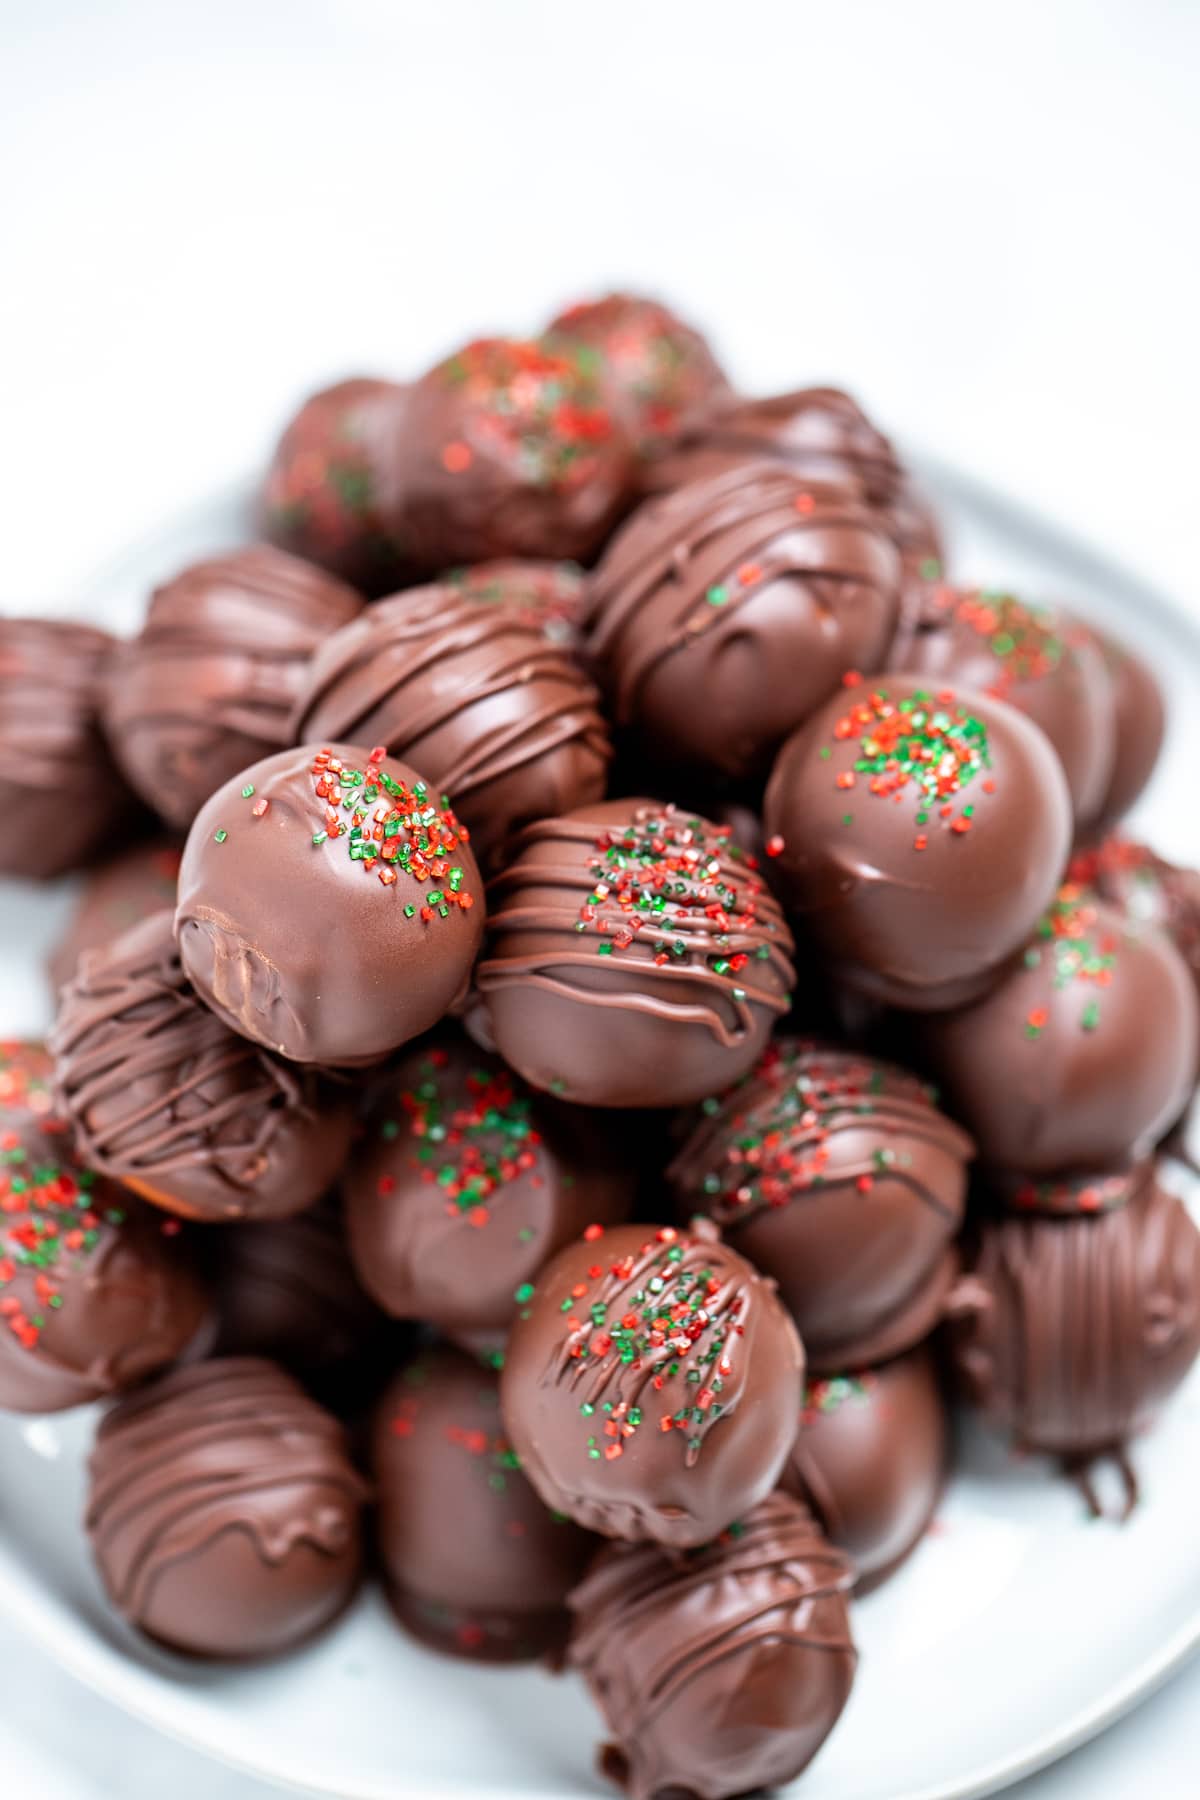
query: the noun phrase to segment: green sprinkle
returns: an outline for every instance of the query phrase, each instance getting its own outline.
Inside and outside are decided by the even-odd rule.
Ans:
[[[224,828],[219,828],[214,835],[214,841],[218,844],[222,844],[227,840],[228,834]]]

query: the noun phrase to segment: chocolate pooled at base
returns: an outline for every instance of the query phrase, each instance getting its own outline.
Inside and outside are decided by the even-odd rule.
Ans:
[[[857,1664],[847,1601],[854,1571],[848,1557],[827,1542],[804,1506],[777,1492],[749,1511],[715,1541],[683,1555],[669,1555],[656,1545],[609,1545],[569,1600],[575,1620],[568,1659],[586,1680],[613,1736],[599,1754],[600,1767],[635,1800],[726,1800],[790,1781],[809,1764],[833,1729],[849,1696]]]
[[[183,968],[205,1002],[234,1030],[298,1063],[369,1064],[435,1025],[464,993],[483,928],[482,883],[466,835],[446,800],[407,765],[375,749],[337,744],[294,748],[254,765],[213,794],[192,825],[181,862],[176,929]]]
[[[528,826],[517,838],[512,860],[489,885],[488,933],[474,979],[485,1039],[532,1085],[584,1106],[641,1108],[688,1104],[728,1085],[749,1069],[790,1000],[793,942],[778,905],[728,831],[671,805],[631,798],[600,803]]]
[[[717,1222],[729,1244],[775,1282],[800,1331],[810,1368],[832,1374],[895,1356],[934,1330],[959,1269],[952,1245],[962,1221],[970,1139],[938,1108],[932,1088],[899,1067],[806,1039],[780,1038],[769,1044],[753,1073],[718,1102],[709,1103],[666,1172],[680,1222],[705,1213]]]
[[[164,838],[134,844],[89,872],[66,929],[47,957],[47,972],[54,995],[73,977],[81,954],[89,948],[105,946],[131,927],[165,909],[174,910],[182,843]]]
[[[40,1415],[90,1403],[137,1384],[198,1345],[210,1322],[210,1298],[195,1268],[195,1243],[183,1240],[178,1228],[111,1182],[85,1168],[75,1152],[68,1122],[54,1111],[51,1090],[52,1060],[40,1043],[0,1042],[0,1409]]]
[[[581,1241],[564,1249],[518,1296],[520,1310],[508,1338],[500,1396],[506,1428],[526,1474],[546,1503],[605,1536],[652,1539],[677,1549],[704,1543],[771,1491],[793,1443],[802,1394],[804,1355],[797,1333],[768,1279],[720,1241],[714,1227],[701,1220],[692,1232],[642,1225],[588,1229]]]
[[[75,978],[64,991],[50,1046],[55,1062],[55,1097],[87,1164],[169,1211],[205,1221],[283,1217],[302,1211],[321,1197],[342,1165],[354,1125],[347,1102],[310,1071],[293,1068],[232,1032],[195,995],[180,967],[169,911],[136,925],[109,946],[85,953]]]
[[[362,611],[362,594],[313,566],[274,547],[258,544],[192,565],[155,591],[141,633],[115,653],[106,682],[104,720],[110,746],[132,786],[169,826],[184,831],[210,793],[249,764],[290,742],[290,714],[303,686],[309,661],[325,639]]]
[[[368,1490],[349,1459],[344,1429],[281,1369],[262,1358],[224,1358],[177,1371],[110,1410],[101,1423],[91,1459],[86,1526],[99,1572],[112,1603],[137,1629],[183,1655],[244,1661],[282,1654],[314,1636],[342,1613],[358,1586],[363,1562],[362,1514]]]
[[[424,1352],[400,1370],[377,1406],[370,1458],[377,1488],[377,1534],[388,1598],[401,1624],[424,1642],[446,1653],[482,1662],[512,1662],[559,1653],[568,1633],[565,1597],[595,1551],[597,1540],[565,1517],[548,1510],[522,1474],[501,1422],[497,1377],[456,1350],[441,1346]]]

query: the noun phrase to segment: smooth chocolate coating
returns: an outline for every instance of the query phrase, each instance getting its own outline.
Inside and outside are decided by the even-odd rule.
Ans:
[[[81,954],[87,949],[108,944],[126,930],[154,914],[175,905],[181,845],[172,839],[164,838],[134,844],[88,873],[66,931],[47,957],[47,972],[55,995],[74,974]]]
[[[767,790],[763,817],[787,900],[837,979],[895,1005],[923,1011],[955,1004],[992,984],[1052,898],[1067,859],[1071,829],[1070,801],[1060,762],[1040,729],[1004,701],[927,685],[913,675],[885,674],[837,695],[781,748]]]
[[[1182,1203],[1159,1185],[1153,1165],[1146,1164],[1130,1201],[1090,1216],[999,1216],[983,1219],[952,1338],[956,1366],[971,1399],[1021,1447],[1058,1454],[1078,1468],[1108,1454],[1125,1471],[1130,1507],[1138,1489],[1126,1456],[1127,1441],[1146,1426],[1186,1374],[1200,1351],[1200,1233]],[[1084,1487],[1094,1510],[1100,1510],[1089,1484]]]
[[[1129,812],[1151,779],[1162,749],[1167,725],[1164,697],[1156,676],[1143,659],[1123,643],[1097,631],[1112,683],[1115,718],[1115,754],[1107,789],[1097,818],[1092,821],[1094,834],[1101,835]]]
[[[293,735],[303,742],[350,741],[385,745],[390,753],[420,769],[437,791],[450,791],[481,862],[492,860],[521,825],[602,798],[611,749],[597,691],[568,647],[547,633],[543,611],[508,600],[491,600],[448,582],[402,592],[375,605],[328,640],[311,664],[293,719]]]
[[[613,1736],[599,1757],[601,1769],[622,1784],[631,1800],[720,1800],[789,1782],[809,1764],[837,1722],[850,1692],[857,1664],[847,1601],[854,1571],[848,1559],[828,1543],[805,1508],[785,1494],[773,1494],[714,1542],[683,1556],[670,1556],[654,1545],[610,1545],[569,1601],[575,1620],[569,1659],[585,1678]]]
[[[925,1345],[881,1365],[831,1377],[812,1379],[807,1384],[799,1431],[780,1486],[811,1507],[832,1542],[851,1556],[858,1574],[856,1590],[860,1595],[881,1584],[909,1557],[924,1535],[938,1506],[950,1462],[950,1425],[934,1358]]]
[[[950,1108],[974,1136],[981,1160],[1030,1175],[1119,1167],[1145,1154],[1181,1112],[1191,1089],[1200,1052],[1200,1007],[1190,973],[1170,941],[1152,927],[1135,927],[1082,889],[1067,884],[1038,924],[1013,969],[994,990],[972,1005],[922,1023],[922,1041]]]
[[[637,453],[643,458],[656,456],[671,445],[679,435],[698,425],[716,401],[729,395],[728,381],[705,338],[666,306],[650,298],[615,292],[596,300],[576,304],[561,311],[548,327],[547,337],[551,344],[561,339],[599,354],[604,380],[615,396],[615,404],[628,416]]]
[[[431,369],[409,391],[395,454],[394,524],[415,564],[431,573],[458,564],[509,556],[586,559],[597,550],[625,503],[632,479],[632,450],[624,420],[612,411],[593,357],[565,339],[554,344],[496,338],[476,340]]]
[[[516,1311],[515,1295],[561,1247],[578,1238],[589,1224],[620,1224],[631,1211],[636,1173],[612,1131],[611,1115],[597,1119],[534,1092],[498,1060],[449,1035],[408,1055],[382,1079],[361,1143],[352,1153],[342,1179],[350,1251],[361,1282],[389,1314],[427,1321],[448,1334],[505,1333]]]
[[[224,1358],[179,1370],[113,1408],[101,1423],[91,1461],[86,1525],[99,1572],[113,1605],[138,1629],[172,1650],[191,1656],[244,1660],[286,1653],[327,1626],[344,1609],[358,1585],[363,1557],[361,1519],[367,1489],[350,1462],[343,1428],[281,1369],[264,1359]]]
[[[1059,609],[1037,605],[1000,590],[955,589],[940,583],[927,583],[906,597],[907,616],[891,652],[890,665],[924,678],[931,688],[974,689],[1009,703],[1039,724],[1060,758],[1071,797],[1077,829],[1089,826],[1103,806],[1113,768],[1116,734],[1112,684],[1099,642],[1090,630]]]
[[[75,1152],[67,1122],[54,1110],[51,1090],[52,1060],[40,1043],[0,1042],[0,1410],[46,1414],[94,1401],[133,1385],[170,1364],[204,1334],[210,1311],[207,1290],[193,1268],[195,1245],[181,1243],[176,1228],[106,1179],[85,1169]]]
[[[286,426],[265,475],[257,509],[262,534],[270,541],[326,569],[369,594],[388,593],[408,574],[405,548],[392,514],[395,446],[403,432],[407,388],[390,380],[362,377],[344,380],[309,397]]]
[[[787,1011],[793,975],[791,937],[778,904],[724,829],[671,806],[637,799],[604,802],[528,826],[516,841],[514,859],[489,886],[488,937],[475,977],[489,1041],[531,1084],[582,1105],[636,1107],[687,1104],[729,1084],[754,1064],[776,1017]]]
[[[947,1285],[947,1253],[962,1221],[970,1140],[938,1109],[931,1089],[893,1065],[802,1039],[784,1038],[770,1044],[752,1075],[701,1117],[667,1172],[680,1220],[707,1213],[719,1224],[729,1244],[778,1283],[780,1297],[796,1320],[811,1368],[832,1373],[897,1354],[928,1333]]]
[[[557,1256],[519,1296],[520,1308],[507,1345],[500,1395],[506,1427],[528,1477],[546,1502],[604,1536],[656,1540],[677,1549],[704,1543],[766,1495],[777,1481],[794,1437],[802,1393],[804,1353],[794,1327],[768,1279],[720,1241],[714,1228],[701,1220],[690,1233],[640,1224],[591,1231]]]
[[[291,742],[290,715],[305,682],[308,663],[322,642],[362,611],[363,597],[350,587],[281,550],[259,544],[190,566],[154,593],[143,630],[115,656],[106,686],[105,725],[116,757],[137,793],[172,827],[185,830],[208,795],[249,764]]]
[[[436,1024],[464,989],[483,929],[482,883],[465,835],[448,803],[406,764],[367,748],[336,745],[298,747],[255,764],[218,790],[201,810],[189,834],[180,872],[176,928],[183,968],[205,1002],[237,1032],[300,1063],[369,1063]]]
[[[1113,834],[1091,850],[1081,851],[1072,860],[1068,878],[1090,888],[1131,923],[1156,927],[1166,932],[1190,970],[1195,987],[1200,994],[1200,870],[1171,863],[1146,845]]]
[[[170,1212],[207,1221],[284,1217],[309,1207],[327,1190],[348,1149],[353,1121],[347,1104],[307,1071],[296,1070],[234,1033],[199,1001],[183,974],[173,939],[171,914],[165,911],[136,926],[106,947],[85,952],[74,980],[65,989],[49,1047],[54,1055],[56,1102],[73,1126],[83,1160]]]
[[[116,848],[132,824],[138,810],[112,759],[99,724],[100,688],[116,642],[105,632],[83,625],[43,618],[0,618],[0,797],[5,827],[0,844],[0,876],[45,880],[82,866],[101,850]]]
[[[618,723],[652,754],[740,778],[765,770],[777,746],[832,693],[848,669],[879,666],[896,625],[900,592],[900,561],[879,516],[843,489],[815,486],[785,469],[765,463],[744,463],[645,503],[612,541],[589,587],[588,651]]]
[[[378,1545],[389,1599],[402,1625],[434,1648],[479,1662],[509,1662],[533,1659],[561,1649],[568,1632],[565,1598],[595,1549],[596,1540],[571,1521],[547,1509],[522,1474],[501,1422],[497,1377],[457,1350],[441,1347],[424,1352],[398,1373],[376,1408],[371,1461],[376,1481]]]

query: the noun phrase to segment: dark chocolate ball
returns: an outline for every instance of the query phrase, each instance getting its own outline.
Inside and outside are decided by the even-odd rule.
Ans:
[[[808,1381],[797,1437],[780,1485],[811,1508],[832,1542],[851,1556],[857,1572],[856,1591],[861,1594],[881,1584],[907,1559],[924,1535],[939,1503],[950,1463],[950,1425],[934,1358],[926,1345],[877,1366]]]
[[[777,856],[784,892],[800,923],[839,980],[896,1005],[923,1011],[951,1005],[985,988],[1019,947],[1050,900],[1067,859],[1071,830],[1070,802],[1060,762],[1040,729],[1004,701],[924,685],[917,676],[887,674],[839,693],[781,748],[768,786],[764,811],[769,853]]]
[[[596,300],[579,303],[562,310],[550,324],[547,335],[552,343],[561,339],[597,355],[604,381],[630,422],[635,446],[640,456],[653,457],[705,417],[716,399],[728,393],[727,380],[704,336],[667,307],[651,298],[616,292]]]
[[[931,1089],[903,1070],[868,1057],[801,1039],[785,1038],[770,1044],[752,1075],[704,1113],[667,1172],[681,1220],[707,1213],[719,1224],[727,1242],[773,1280],[797,1323],[811,1368],[830,1372],[882,1360],[911,1346],[934,1329],[958,1269],[952,1246],[962,1219],[971,1142],[938,1108]]]
[[[448,582],[404,591],[371,607],[358,619],[330,637],[311,663],[293,720],[293,734],[303,742],[350,741],[385,745],[394,756],[419,768],[437,791],[451,791],[480,861],[492,860],[520,825],[602,798],[611,747],[598,692],[569,648],[547,632],[544,612],[514,600],[491,600]]]
[[[501,1389],[505,1424],[524,1471],[547,1503],[606,1536],[655,1539],[676,1549],[704,1543],[768,1493],[778,1478],[792,1443],[801,1400],[804,1357],[794,1326],[768,1281],[702,1222],[689,1232],[641,1225],[589,1229],[583,1240],[563,1250],[519,1296],[521,1306],[508,1340]]]
[[[363,1286],[393,1316],[425,1320],[448,1334],[505,1333],[516,1311],[515,1295],[551,1257],[593,1223],[612,1225],[629,1217],[636,1172],[599,1121],[533,1091],[503,1064],[460,1039],[449,1037],[410,1053],[381,1081],[362,1141],[350,1157],[342,1182],[351,1253]]]
[[[260,1358],[228,1358],[183,1368],[117,1405],[102,1421],[91,1460],[86,1526],[101,1578],[112,1602],[139,1630],[174,1651],[199,1657],[246,1660],[287,1652],[329,1625],[353,1596],[361,1573],[364,1484],[350,1462],[343,1428],[280,1368]]]
[[[41,618],[0,618],[0,802],[5,827],[0,848],[0,876],[46,880],[72,871],[102,851],[118,848],[137,815],[136,804],[115,766],[100,727],[99,712],[103,677],[116,643],[107,633],[82,625]]]
[[[644,503],[613,540],[589,586],[588,651],[617,722],[651,755],[740,778],[765,770],[777,746],[833,692],[848,669],[877,667],[890,642],[899,606],[900,562],[880,518],[846,490],[811,485],[788,470],[765,463],[746,463]]]
[[[625,503],[632,479],[632,448],[623,418],[613,412],[594,357],[566,339],[555,344],[494,338],[473,341],[432,369],[409,390],[395,456],[394,524],[415,564],[432,573],[453,565],[509,556],[586,559],[597,550]]]
[[[1126,1203],[1068,1215],[999,1215],[981,1220],[969,1283],[951,1336],[956,1365],[970,1397],[993,1422],[1011,1433],[1019,1447],[1058,1454],[1079,1470],[1107,1454],[1124,1467],[1131,1505],[1136,1498],[1136,1480],[1126,1458],[1127,1441],[1150,1421],[1184,1377],[1200,1351],[1200,1232],[1181,1202],[1159,1185],[1154,1167],[1148,1163],[1139,1170]]]
[[[443,1347],[424,1351],[397,1374],[377,1407],[372,1445],[372,1465],[377,1487],[378,1544],[388,1596],[401,1624],[434,1648],[478,1661],[505,1662],[532,1659],[560,1649],[567,1635],[566,1596],[594,1551],[597,1540],[561,1514],[549,1511],[522,1474],[501,1421],[497,1376],[458,1351]]]
[[[134,844],[88,873],[65,932],[47,957],[47,971],[55,994],[74,974],[83,951],[108,944],[132,926],[165,909],[174,910],[182,844],[163,838]]]
[[[44,1414],[88,1403],[129,1387],[167,1366],[205,1334],[211,1312],[206,1287],[193,1269],[195,1244],[182,1242],[178,1227],[81,1164],[67,1122],[55,1111],[51,1092],[52,1060],[41,1044],[26,1042],[0,1042],[0,1409]]]
[[[923,1044],[950,1107],[972,1133],[982,1160],[1032,1175],[1116,1167],[1145,1154],[1180,1112],[1192,1088],[1200,1045],[1200,1008],[1188,969],[1169,940],[1152,927],[1137,927],[1078,887],[1067,883],[1039,922],[1011,972],[980,1001],[922,1023]]]
[[[404,428],[405,387],[391,381],[362,377],[345,380],[311,395],[289,421],[268,465],[258,502],[259,523],[266,538],[345,579],[369,594],[385,593],[400,583],[406,572],[405,550],[392,517],[395,447]]]
[[[854,1573],[848,1558],[829,1544],[805,1508],[785,1494],[772,1494],[714,1542],[681,1557],[649,1544],[609,1546],[572,1597],[570,1661],[587,1682],[612,1735],[599,1764],[635,1800],[726,1800],[790,1781],[811,1762],[835,1725],[849,1696],[857,1664],[847,1600]]]
[[[154,592],[143,629],[113,660],[106,686],[105,724],[114,753],[138,794],[172,827],[185,830],[208,795],[251,763],[291,742],[290,715],[305,682],[308,663],[321,643],[362,610],[362,596],[342,582],[277,548],[259,545],[193,565]]]
[[[1115,721],[1115,753],[1107,789],[1093,827],[1097,835],[1112,827],[1131,809],[1151,779],[1162,749],[1167,724],[1164,697],[1156,676],[1144,660],[1125,645],[1104,634],[1096,633],[1106,660],[1112,686]]]
[[[1090,825],[1102,808],[1112,772],[1116,737],[1112,685],[1099,642],[1090,631],[1059,609],[1034,604],[999,590],[958,589],[931,582],[910,599],[909,616],[891,652],[890,665],[925,679],[928,686],[975,690],[1010,703],[1041,727],[1061,760],[1078,828]]]
[[[282,1217],[307,1209],[325,1192],[344,1159],[353,1126],[347,1103],[309,1071],[297,1070],[234,1033],[198,999],[182,973],[168,911],[137,925],[106,947],[86,952],[74,978],[64,991],[52,1038],[57,1102],[73,1127],[84,1161],[170,1212],[207,1221]]]
[[[669,805],[635,799],[608,801],[528,826],[516,841],[513,860],[490,885],[487,941],[475,976],[489,1042],[533,1085],[582,1105],[635,1107],[687,1104],[729,1084],[750,1068],[790,998],[792,940],[778,904],[724,829]]]
[[[447,801],[405,764],[374,749],[338,745],[293,748],[254,765],[216,791],[194,821],[181,862],[176,927],[184,970],[205,1002],[236,1031],[300,1063],[352,1064],[373,1061],[436,1024],[464,989],[483,929],[482,883],[465,835]]]

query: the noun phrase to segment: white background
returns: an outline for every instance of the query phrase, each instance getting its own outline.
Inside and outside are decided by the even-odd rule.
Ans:
[[[1200,536],[1200,283],[1196,189],[1200,166],[1200,8],[1190,0],[792,0],[791,4],[694,0],[418,0],[204,0],[0,0],[0,609],[66,604],[98,562],[165,516],[259,461],[300,391],[344,372],[406,373],[478,330],[530,330],[558,303],[618,280],[663,293],[711,329],[735,376],[749,388],[831,378],[852,386],[890,428],[1071,525],[1195,607]],[[6,1790],[51,1799],[251,1800],[267,1791],[207,1767],[70,1687],[0,1627],[0,1759]],[[1194,1670],[1100,1743],[1019,1791],[1022,1800],[1104,1800],[1194,1794],[1200,1737],[1200,1671]]]

